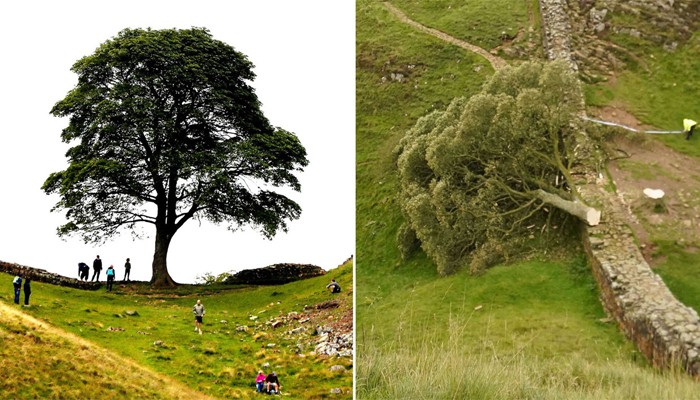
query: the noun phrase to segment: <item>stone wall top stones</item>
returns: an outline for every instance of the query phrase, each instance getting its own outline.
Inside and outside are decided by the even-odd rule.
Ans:
[[[24,278],[29,278],[33,281],[47,283],[60,286],[69,287],[86,290],[97,290],[103,285],[98,282],[91,282],[81,281],[74,278],[70,278],[43,270],[8,262],[0,261],[0,272],[4,272],[14,276],[18,275]]]

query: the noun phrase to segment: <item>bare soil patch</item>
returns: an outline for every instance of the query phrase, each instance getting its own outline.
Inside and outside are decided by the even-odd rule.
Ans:
[[[629,225],[636,237],[647,261],[653,266],[663,260],[654,258],[654,240],[669,240],[685,246],[688,251],[697,250],[695,239],[700,236],[700,160],[674,151],[655,138],[638,134],[616,136],[606,144],[613,160],[608,163],[608,171],[614,182],[617,194],[627,207],[629,216]],[[617,122],[638,129],[649,129],[654,128],[642,124],[621,108],[606,107],[590,113],[603,120]],[[645,188],[660,189],[666,193],[662,200],[650,200],[642,193]]]

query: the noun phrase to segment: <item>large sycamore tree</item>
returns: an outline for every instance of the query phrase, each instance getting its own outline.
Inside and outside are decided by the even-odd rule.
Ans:
[[[214,39],[205,28],[158,30],[126,29],[98,47],[94,53],[77,61],[71,69],[78,75],[78,84],[50,110],[54,116],[70,118],[61,135],[63,141],[72,145],[66,155],[69,162],[67,169],[50,175],[41,188],[48,194],[58,194],[61,198],[52,210],[64,211],[68,222],[57,229],[60,236],[78,234],[87,242],[101,243],[125,230],[137,233],[136,226],[143,223],[155,226],[155,248],[152,266],[152,284],[159,286],[175,286],[167,267],[167,254],[173,236],[189,220],[196,219],[225,224],[233,230],[244,225],[257,227],[265,237],[271,238],[280,230],[287,231],[287,221],[299,218],[301,210],[298,204],[275,190],[287,187],[300,192],[300,185],[295,173],[307,165],[306,152],[295,134],[271,125],[261,111],[261,105],[251,85],[254,75],[252,62],[230,45]]]
[[[562,223],[572,215],[592,225],[598,224],[600,213],[582,202],[577,193],[572,170],[589,161],[581,151],[591,147],[591,140],[577,126],[576,121],[582,109],[580,84],[575,74],[562,62],[544,64],[529,62],[516,67],[508,67],[496,72],[479,93],[469,98],[456,98],[446,110],[434,112],[422,118],[407,133],[397,147],[399,176],[401,185],[400,201],[406,221],[399,231],[398,238],[403,255],[407,256],[419,245],[435,263],[440,274],[449,274],[466,265],[476,272],[502,260],[528,246],[527,241],[545,230],[561,232]]]

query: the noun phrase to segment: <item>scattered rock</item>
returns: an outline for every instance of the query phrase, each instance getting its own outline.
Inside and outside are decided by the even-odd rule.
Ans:
[[[336,301],[330,300],[316,305],[315,308],[315,309],[320,310],[324,309],[335,308],[339,307],[339,305]]]
[[[111,327],[111,326],[105,331],[125,331],[125,329],[124,328],[116,327]]]
[[[344,366],[340,365],[334,365],[329,368],[331,372],[345,372],[346,368]]]
[[[274,321],[271,325],[273,329],[275,329],[285,324],[283,322],[278,320],[279,321]]]
[[[156,346],[161,346],[163,345],[163,341],[159,340],[155,341],[154,341],[153,345]]]
[[[129,310],[125,311],[125,314],[129,316],[140,316],[140,315],[137,311],[133,310]]]

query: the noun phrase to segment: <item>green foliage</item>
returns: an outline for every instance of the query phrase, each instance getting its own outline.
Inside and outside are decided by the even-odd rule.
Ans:
[[[432,110],[445,107],[450,98],[474,94],[492,71],[488,62],[472,53],[446,43],[420,32],[401,22],[378,1],[360,0],[357,4],[357,68],[356,72],[357,140],[356,222],[358,259],[362,259],[363,274],[358,275],[358,291],[366,292],[372,289],[377,281],[402,279],[392,271],[401,258],[397,246],[385,244],[396,242],[398,228],[403,221],[397,199],[398,187],[395,165],[391,160],[393,148],[404,133],[419,117]],[[406,78],[403,82],[390,80],[390,72],[405,74]]]
[[[408,224],[404,223],[399,228],[397,235],[397,241],[401,255],[401,259],[406,260],[412,256],[420,247],[420,242],[416,236],[415,232]]]
[[[307,165],[306,151],[293,133],[272,126],[263,114],[253,88],[248,84],[255,78],[252,62],[228,44],[213,39],[205,28],[155,30],[126,29],[100,46],[94,53],[77,61],[72,69],[78,76],[78,85],[53,107],[51,114],[70,119],[62,134],[63,142],[74,144],[67,152],[69,167],[65,170],[51,174],[42,187],[47,194],[60,194],[60,199],[53,210],[66,210],[67,223],[58,229],[59,235],[80,234],[86,242],[100,242],[115,235],[123,228],[133,231],[137,224],[148,223],[156,226],[157,253],[164,262],[170,239],[184,223],[193,218],[228,224],[231,229],[251,224],[269,238],[279,230],[287,230],[287,221],[299,218],[301,210],[298,204],[273,190],[283,186],[299,191],[300,185],[295,173]]]
[[[572,199],[569,168],[577,161],[572,153],[575,137],[571,122],[579,106],[580,91],[577,79],[564,63],[525,63],[516,68],[509,67],[499,71],[484,85],[482,92],[470,98],[456,98],[445,111],[435,111],[422,118],[406,134],[396,149],[401,186],[402,209],[422,248],[435,262],[440,274],[450,274],[466,264],[471,252],[485,246],[481,253],[490,257],[481,256],[472,269],[478,272],[493,262],[502,261],[506,254],[504,242],[529,235],[528,229],[561,223],[565,215],[545,207],[535,194],[537,190],[544,190],[566,199]]]
[[[204,285],[208,285],[224,283],[224,282],[235,274],[232,272],[225,272],[215,275],[210,272],[206,272],[196,277],[195,283]]]

